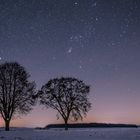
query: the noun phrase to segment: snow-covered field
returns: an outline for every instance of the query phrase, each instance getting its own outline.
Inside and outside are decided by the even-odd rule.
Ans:
[[[11,131],[7,132],[3,131],[5,130],[0,130],[0,140],[140,140],[140,128],[96,128],[92,129],[70,129],[67,131],[65,131],[61,129],[40,130],[30,129],[12,129]]]

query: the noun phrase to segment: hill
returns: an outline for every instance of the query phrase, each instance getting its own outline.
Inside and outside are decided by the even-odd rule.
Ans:
[[[68,127],[71,128],[113,128],[114,127],[115,128],[120,127],[127,128],[128,127],[135,128],[138,126],[134,124],[115,124],[101,123],[74,123],[72,124],[68,124]],[[46,126],[45,129],[56,128],[63,128],[66,126],[63,124],[50,124]]]

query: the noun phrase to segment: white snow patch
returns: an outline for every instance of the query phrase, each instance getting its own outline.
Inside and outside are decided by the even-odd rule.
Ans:
[[[70,129],[67,131],[66,131],[62,129],[54,129],[44,130],[26,129],[12,129],[11,131],[7,132],[3,130],[0,130],[0,140],[140,140],[140,128],[94,128],[90,129]]]

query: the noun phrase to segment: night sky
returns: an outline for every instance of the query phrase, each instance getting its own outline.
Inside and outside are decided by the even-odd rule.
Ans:
[[[51,78],[66,76],[72,76],[80,79],[91,86],[90,99],[92,103],[92,108],[83,122],[98,122],[121,123],[131,123],[140,124],[140,0],[0,0],[0,63],[7,61],[16,61],[23,65],[30,74],[31,76],[30,80],[36,80],[37,90]],[[12,125],[17,126],[24,126],[29,127],[40,126],[44,126],[50,123],[59,123],[63,120],[56,120],[56,111],[43,109],[38,104],[33,111],[29,115],[13,120]],[[3,123],[1,118],[0,123],[0,127]]]

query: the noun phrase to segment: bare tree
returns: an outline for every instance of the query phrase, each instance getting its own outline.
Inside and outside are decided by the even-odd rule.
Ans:
[[[91,104],[88,99],[89,87],[90,86],[85,85],[84,82],[75,78],[68,78],[70,77],[63,78],[63,77],[59,79],[58,78],[50,80],[47,84],[44,85],[38,93],[39,101],[40,99],[40,104],[42,104],[46,106],[54,109],[57,111],[57,116],[59,120],[59,115],[63,118],[65,125],[65,130],[68,130],[68,122],[69,120],[73,121],[77,121],[79,119],[83,119],[83,115],[85,116],[86,114],[89,110],[91,106]]]
[[[6,62],[6,63],[0,65],[0,113],[5,122],[5,130],[8,131],[9,131],[9,127],[11,119],[17,114],[27,114],[31,109],[32,111],[32,106],[35,103],[33,98],[32,97],[34,93],[34,90],[35,86],[34,82],[30,82],[28,81],[29,75],[25,70],[24,67],[20,66],[19,64],[15,62],[11,63]]]

